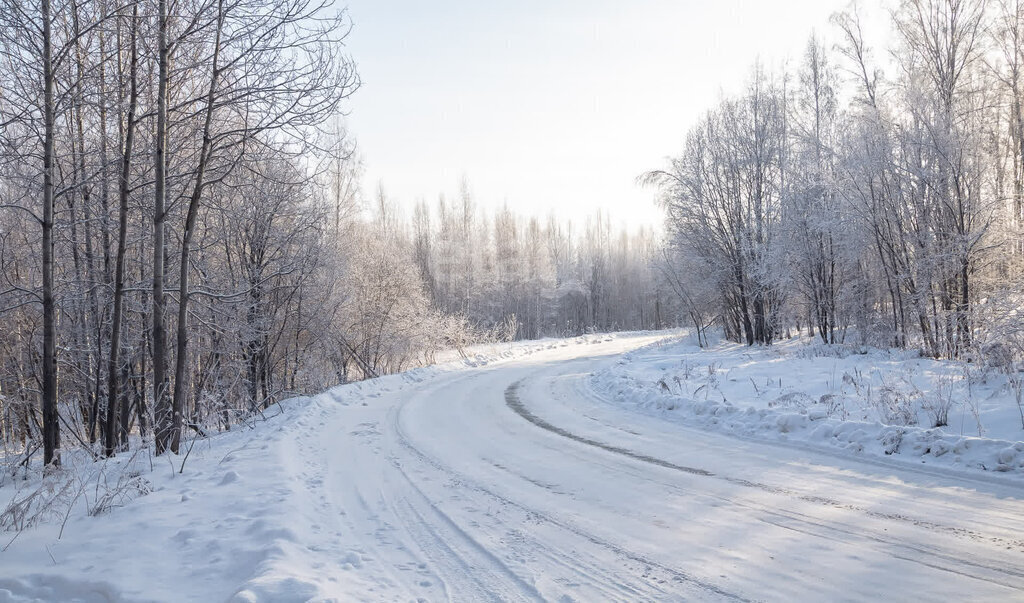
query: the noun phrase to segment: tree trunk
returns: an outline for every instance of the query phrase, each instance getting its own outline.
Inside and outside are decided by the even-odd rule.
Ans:
[[[211,75],[204,120],[202,145],[193,188],[187,212],[180,256],[178,320],[176,336],[175,385],[172,406],[174,426],[169,438],[169,444],[172,451],[177,453],[180,442],[182,417],[183,417],[185,396],[187,390],[185,373],[188,360],[188,317],[187,313],[188,303],[189,259],[199,206],[204,186],[205,173],[212,149],[212,140],[211,131],[218,81],[220,73],[218,64],[224,13],[223,8],[223,0],[218,1],[218,17],[212,61]]]
[[[54,246],[53,237],[54,215],[54,138],[55,116],[50,7],[50,0],[41,0],[42,23],[42,60],[44,91],[43,119],[44,123],[43,174],[42,262],[43,330],[43,372],[42,398],[44,464],[60,466],[60,435],[57,403],[56,322],[54,295]]]
[[[175,422],[168,394],[170,385],[167,373],[167,344],[166,340],[164,280],[165,231],[167,118],[167,105],[169,69],[169,49],[167,41],[167,0],[158,0],[158,84],[156,126],[155,173],[155,191],[153,221],[154,225],[152,318],[153,322],[152,342],[155,434],[155,448],[158,455],[166,450],[180,427]]]
[[[119,359],[123,306],[125,261],[128,219],[129,183],[135,128],[135,114],[138,96],[137,83],[137,28],[138,6],[137,1],[133,7],[130,33],[131,45],[130,58],[130,88],[125,139],[119,181],[118,240],[115,264],[115,276],[111,340],[108,367],[108,399],[106,419],[104,427],[104,454],[109,457],[113,455],[118,437],[117,423],[122,414],[118,410],[118,405],[121,399],[119,389],[123,372],[119,366]]]

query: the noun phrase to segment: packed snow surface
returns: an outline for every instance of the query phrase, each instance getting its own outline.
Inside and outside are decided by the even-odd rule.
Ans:
[[[943,457],[857,450],[811,434],[824,424],[843,434],[850,424],[868,434],[853,439],[863,444],[886,425],[855,413],[852,400],[848,415],[820,414],[822,381],[834,378],[812,366],[792,377],[783,370],[754,378],[753,395],[723,377],[705,398],[700,384],[674,375],[698,375],[709,354],[745,353],[724,347],[704,353],[681,343],[658,344],[665,334],[633,334],[555,341],[476,354],[472,359],[347,386],[280,404],[252,426],[196,442],[188,460],[137,455],[105,463],[77,462],[68,475],[49,477],[43,492],[75,501],[70,510],[22,531],[0,532],[0,601],[157,600],[233,601],[722,600],[1011,600],[1024,598],[1024,486],[1015,452],[995,455],[1006,471],[986,471],[968,444],[958,462],[918,462]],[[0,505],[41,490],[39,482],[5,480]],[[933,441],[990,441],[959,432],[953,421]],[[771,353],[785,366],[785,351],[748,350],[750,370]],[[1014,433],[987,426],[981,411],[982,429],[1009,443]],[[919,423],[902,426],[905,440],[929,429]],[[771,394],[758,394],[773,374],[784,382]],[[690,354],[692,369],[682,367],[683,354]]]

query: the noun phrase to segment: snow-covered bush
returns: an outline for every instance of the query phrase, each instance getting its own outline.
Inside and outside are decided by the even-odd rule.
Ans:
[[[18,532],[42,523],[59,520],[64,517],[81,494],[83,489],[82,481],[74,471],[63,471],[57,470],[46,475],[39,484],[25,487],[13,496],[7,505],[0,513],[0,531]]]
[[[896,386],[887,383],[878,390],[872,401],[883,423],[894,425],[914,425],[918,424],[917,411],[917,398]]]
[[[930,418],[931,427],[942,427],[948,425],[950,412],[954,406],[954,380],[947,376],[940,376],[934,383],[933,392],[923,397],[922,408]]]

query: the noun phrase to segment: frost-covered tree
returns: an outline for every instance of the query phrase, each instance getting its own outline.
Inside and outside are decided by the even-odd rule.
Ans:
[[[791,147],[788,189],[786,193],[786,218],[784,226],[787,235],[789,264],[792,268],[791,279],[807,310],[807,324],[812,333],[816,330],[825,343],[835,343],[842,337],[848,316],[843,315],[840,302],[850,269],[846,235],[850,230],[850,215],[838,197],[839,175],[837,171],[838,121],[837,76],[824,46],[818,38],[812,37],[807,44],[803,60],[798,71],[790,109],[790,127]]]
[[[779,319],[784,296],[781,261],[784,256],[781,237],[786,169],[786,99],[781,83],[757,67],[744,95],[722,100],[718,107],[706,114],[688,136],[683,154],[673,161],[670,170],[649,173],[648,180],[664,186],[669,234],[679,252],[694,255],[709,271],[701,277],[713,279],[725,308],[722,319],[727,335],[749,343],[769,343],[779,335]]]
[[[1019,272],[1021,167],[1020,26],[1023,11],[1017,2],[986,3],[972,0],[906,0],[895,9],[889,78],[875,58],[886,55],[867,46],[859,5],[834,17],[838,39],[835,56],[813,36],[793,74],[774,83],[757,74],[745,93],[725,99],[689,132],[683,153],[667,169],[650,175],[662,188],[676,263],[697,269],[699,279],[715,283],[725,310],[720,319],[729,338],[763,344],[794,327],[834,344],[852,330],[861,342],[918,347],[930,356],[962,357],[976,353],[987,328],[979,306],[1011,294],[1003,284]]]

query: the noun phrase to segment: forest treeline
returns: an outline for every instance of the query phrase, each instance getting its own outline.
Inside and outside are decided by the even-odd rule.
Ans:
[[[368,201],[361,192],[359,163],[343,126],[344,101],[360,87],[358,72],[343,45],[352,23],[328,0],[0,0],[0,439],[7,460],[15,464],[42,457],[46,464],[59,464],[61,446],[84,449],[101,458],[136,445],[154,446],[156,454],[180,451],[184,439],[247,421],[281,398],[423,364],[437,352],[477,342],[671,324],[669,294],[660,288],[650,260],[657,254],[653,233],[621,234],[597,214],[576,233],[569,223],[524,218],[507,209],[488,215],[478,209],[466,185],[456,202],[423,203],[404,217],[382,191]]]
[[[1010,362],[1021,357],[1022,254],[1024,250],[1024,6],[1017,0],[903,0],[893,9],[889,47],[870,48],[858,4],[833,18],[834,45],[812,35],[800,62],[778,74],[757,65],[743,91],[724,98],[699,119],[686,138],[684,150],[666,169],[649,173],[645,179],[660,186],[668,218],[667,228],[674,268],[692,277],[681,280],[687,311],[698,324],[720,323],[731,340],[765,344],[800,329],[828,343],[848,341],[885,347],[918,348],[930,356]]]
[[[659,187],[667,217],[665,233],[621,231],[600,213],[573,221],[521,215],[512,207],[484,211],[466,183],[455,196],[422,201],[405,210],[380,187],[366,195],[355,143],[344,131],[346,102],[361,82],[344,44],[352,23],[329,0],[40,0],[34,4],[0,0],[0,439],[8,460],[41,455],[46,464],[59,463],[62,444],[107,457],[135,445],[178,453],[183,440],[249,420],[280,399],[428,363],[441,350],[463,350],[472,343],[600,331],[692,325],[701,343],[714,325],[732,340],[763,345],[796,333],[838,343],[918,348],[930,356],[1017,363],[1024,352],[1020,307],[1024,245],[1024,6],[1014,0],[904,0],[893,10],[891,47],[870,48],[857,5],[833,18],[831,43],[812,35],[799,62],[778,73],[757,65],[742,92],[725,97],[695,123],[678,158],[642,179]]]

